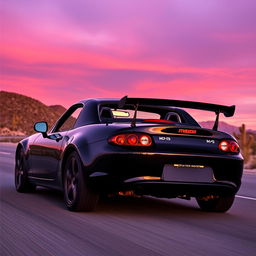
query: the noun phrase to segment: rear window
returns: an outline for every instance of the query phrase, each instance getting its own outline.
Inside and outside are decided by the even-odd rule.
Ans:
[[[181,109],[170,107],[157,106],[157,107],[142,105],[140,105],[136,117],[136,122],[165,123],[178,123],[183,125],[188,124],[194,126],[199,126],[195,120],[185,111]],[[99,115],[101,122],[105,123],[114,122],[131,122],[131,119],[133,119],[135,111],[134,108],[136,106],[128,105],[123,108],[118,108],[117,104],[113,104],[109,103],[109,104],[100,105],[99,110]]]
[[[122,118],[132,119],[134,115],[135,110],[133,110],[115,109],[111,109],[113,116],[113,117],[117,119]],[[160,119],[160,114],[156,113],[141,111],[137,111],[137,119]]]
[[[139,110],[137,112],[136,118],[137,122],[149,122],[170,123],[183,123],[182,119],[178,113],[172,111],[168,111],[168,109],[163,109],[159,111],[159,109],[158,108],[159,113],[149,111]],[[100,113],[100,118],[102,122],[130,122],[132,118],[133,119],[135,112],[135,110],[131,109],[121,109],[109,107],[103,107],[101,108]]]

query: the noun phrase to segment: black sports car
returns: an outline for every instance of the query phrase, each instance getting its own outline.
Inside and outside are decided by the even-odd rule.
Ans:
[[[24,139],[18,144],[16,152],[15,179],[15,184],[17,192],[24,192],[33,191],[37,185],[63,190],[67,209],[75,211],[90,211],[95,208],[100,194],[105,194],[131,191],[137,195],[149,195],[160,197],[189,199],[195,197],[201,209],[207,211],[226,212],[232,205],[236,194],[241,184],[241,178],[243,170],[243,160],[236,140],[229,134],[217,131],[219,116],[222,112],[226,117],[233,116],[236,106],[229,106],[187,101],[141,98],[130,98],[126,96],[121,99],[89,99],[80,101],[69,108],[48,132],[47,122],[37,122],[34,127],[37,133]],[[197,109],[216,112],[216,118],[213,129],[204,129],[182,108]]]

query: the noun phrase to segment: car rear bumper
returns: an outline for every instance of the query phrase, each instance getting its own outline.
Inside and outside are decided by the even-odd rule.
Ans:
[[[230,196],[235,194],[237,190],[237,186],[229,182],[225,183],[226,182],[204,183],[195,183],[177,182],[155,181],[139,181],[128,184],[125,184],[124,188],[128,190],[134,190],[136,194],[147,195],[151,195],[159,197],[165,197],[169,198],[181,196],[197,197],[201,197],[209,195]]]
[[[86,168],[93,179],[98,181],[101,187],[118,188],[132,186],[136,189],[142,187],[145,192],[150,191],[151,189],[162,194],[174,194],[175,190],[179,194],[188,193],[192,196],[202,192],[204,195],[208,193],[213,194],[213,193],[217,194],[221,193],[226,194],[235,194],[238,190],[241,184],[241,180],[243,169],[243,158],[239,156],[225,156],[213,155],[174,153],[176,154],[167,153],[133,152],[121,153],[109,153],[101,155],[94,160],[91,165]],[[213,170],[214,182],[208,183],[198,180],[198,182],[176,182],[159,180],[161,181],[146,181],[130,182],[129,185],[126,181],[137,177],[146,176],[152,176],[161,178],[165,164],[178,164],[201,165],[208,166]]]

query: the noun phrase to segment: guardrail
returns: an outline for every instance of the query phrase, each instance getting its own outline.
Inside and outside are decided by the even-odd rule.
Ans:
[[[25,138],[27,137],[25,136],[0,136],[0,142],[9,142],[16,143]]]

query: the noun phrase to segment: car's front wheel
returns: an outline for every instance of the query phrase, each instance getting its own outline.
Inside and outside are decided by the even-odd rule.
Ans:
[[[93,211],[95,208],[98,201],[99,193],[93,190],[89,183],[89,181],[86,172],[83,171],[83,165],[79,156],[77,152],[72,152],[68,157],[64,169],[64,181],[63,179],[64,187],[64,198],[67,208],[72,211]]]
[[[209,196],[200,198],[196,198],[198,204],[203,211],[216,212],[224,212],[228,211],[231,207],[234,201],[235,197],[235,195],[226,197],[222,196]]]
[[[26,165],[24,150],[21,148],[17,151],[16,155],[15,164],[15,187],[18,192],[31,192],[35,190],[36,186],[30,183],[28,179],[28,177]]]

